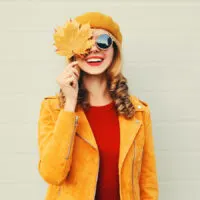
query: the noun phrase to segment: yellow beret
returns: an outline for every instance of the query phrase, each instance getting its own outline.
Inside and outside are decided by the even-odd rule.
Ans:
[[[92,29],[93,28],[100,28],[104,29],[108,31],[115,37],[119,40],[120,43],[122,43],[122,34],[121,34],[119,25],[109,16],[99,12],[87,12],[81,15],[76,17],[75,19],[78,23],[82,24],[89,23]]]

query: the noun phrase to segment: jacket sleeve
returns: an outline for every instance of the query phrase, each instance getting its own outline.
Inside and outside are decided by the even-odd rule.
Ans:
[[[158,200],[159,190],[157,172],[155,151],[154,150],[154,142],[152,132],[152,123],[150,111],[148,104],[147,105],[147,110],[145,111],[145,115],[144,120],[145,120],[144,124],[145,128],[145,141],[144,145],[142,162],[139,182],[140,186],[140,192],[141,200]]]
[[[72,151],[74,143],[74,138],[77,126],[78,117],[75,112],[60,110],[58,117],[56,121],[52,120],[52,112],[48,104],[48,99],[44,99],[41,104],[39,117],[38,124],[38,136],[39,156],[38,169],[40,174],[46,182],[52,184],[56,185],[60,185],[69,173],[72,160]]]

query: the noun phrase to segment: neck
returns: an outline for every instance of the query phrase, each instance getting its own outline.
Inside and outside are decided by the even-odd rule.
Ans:
[[[111,101],[112,99],[109,93],[107,86],[107,79],[105,75],[105,73],[103,73],[99,75],[94,75],[86,74],[84,75],[83,80],[84,85],[88,91],[89,92],[88,96],[90,104],[93,105],[102,105],[107,103]]]

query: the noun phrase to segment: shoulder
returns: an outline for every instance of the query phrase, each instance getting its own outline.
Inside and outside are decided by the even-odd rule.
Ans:
[[[132,102],[136,110],[136,111],[140,111],[149,112],[149,104],[147,103],[148,102],[134,95],[130,95],[131,102]]]
[[[147,124],[151,123],[151,113],[149,105],[149,103],[146,103],[148,102],[138,97],[131,95],[131,98],[134,105],[136,109],[136,111],[143,111],[143,115],[144,119],[143,119],[145,124]]]
[[[41,101],[42,106],[46,106],[52,110],[52,111],[55,110],[59,110],[59,101],[57,93],[56,95],[46,96],[42,99],[42,103]]]

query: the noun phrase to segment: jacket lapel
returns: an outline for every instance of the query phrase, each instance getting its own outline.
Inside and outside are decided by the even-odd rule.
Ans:
[[[142,122],[135,117],[135,116],[131,119],[127,119],[122,116],[119,116],[120,132],[120,146],[119,163],[119,172],[121,172],[121,169],[124,162],[126,156],[134,140],[134,139],[138,132],[141,126]]]
[[[93,133],[90,125],[84,112],[82,108],[80,106],[76,112],[79,117],[78,127],[77,128],[77,134],[90,145],[94,148],[98,150],[98,147]]]
[[[141,120],[137,119],[135,115],[132,119],[126,119],[124,116],[120,115],[118,116],[120,131],[120,144],[119,163],[119,172],[121,172],[121,169],[126,156],[141,126],[142,122]],[[90,145],[94,148],[98,150],[98,146],[97,144],[91,128],[84,112],[80,106],[76,112],[79,117],[79,124],[77,128],[77,134]],[[142,104],[138,102],[134,103],[134,104],[136,111],[142,111],[143,109]]]

